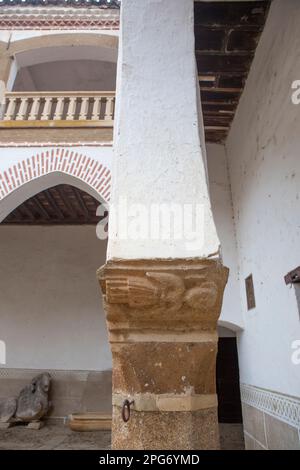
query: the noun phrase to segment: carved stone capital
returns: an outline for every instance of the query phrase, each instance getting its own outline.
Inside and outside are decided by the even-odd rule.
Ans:
[[[170,331],[198,331],[215,330],[221,309],[224,289],[228,278],[228,269],[222,266],[219,260],[210,259],[156,260],[110,261],[104,266],[98,270],[98,278],[102,289],[107,316],[108,327],[110,332],[118,331],[123,333],[141,330],[149,332]]]

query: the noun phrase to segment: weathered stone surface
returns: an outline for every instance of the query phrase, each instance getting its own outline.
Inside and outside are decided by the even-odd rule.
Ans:
[[[108,431],[76,433],[72,431],[68,427],[57,423],[49,422],[38,433],[32,432],[27,432],[23,426],[16,426],[9,429],[2,429],[0,424],[0,450],[72,450],[110,450],[111,432]],[[219,426],[219,431],[222,450],[244,450],[243,430],[242,425],[236,424],[223,424]]]
[[[33,422],[29,422],[27,426],[28,429],[39,430],[44,426],[44,423],[41,421],[31,421]]]
[[[155,394],[147,392],[145,393],[136,393],[130,394],[130,410],[139,411],[159,411],[163,412],[186,411],[193,411],[206,410],[210,408],[217,408],[217,394],[194,394],[192,390],[186,393],[180,394],[169,393],[165,394]],[[128,395],[121,393],[113,393],[113,404],[121,409],[122,411],[125,400],[128,400]]]
[[[197,259],[175,260],[146,260],[110,261],[102,268],[98,269],[98,278],[103,292],[109,330],[132,330],[136,329],[153,330],[193,331],[206,330],[215,331],[222,304],[224,290],[228,276],[228,270],[217,259]]]
[[[110,450],[110,431],[85,432],[75,433],[66,426],[61,423],[57,423],[52,421],[48,421],[46,426],[41,428],[38,433],[32,430],[28,430],[28,426],[13,426],[9,429],[0,429],[0,450],[73,450]]]
[[[117,449],[218,449],[218,437],[217,400],[215,387],[215,368],[217,348],[216,327],[221,308],[224,289],[229,271],[216,259],[152,260],[110,261],[97,272],[103,293],[113,358],[113,405],[112,448]],[[131,413],[129,421],[124,423],[122,417],[122,406],[126,399],[131,403]]]
[[[113,372],[113,385],[115,393],[119,391],[130,393],[134,392],[163,394],[168,392],[175,393],[184,393],[192,388],[195,394],[209,394],[215,392],[215,365],[217,349],[217,345],[212,342],[189,343],[161,342],[143,342],[125,344],[113,344],[112,349],[114,365]]]
[[[114,407],[113,412],[112,441],[112,448],[125,450],[136,449],[142,449],[165,450],[169,449],[178,450],[200,449],[207,450],[215,450],[219,449],[219,435],[217,414],[217,410],[213,409],[191,412],[138,412],[132,411],[130,419],[128,423],[124,423],[121,417],[120,410]]]
[[[17,406],[17,399],[15,398],[9,398],[5,399],[0,400],[0,422],[3,423],[7,423],[14,416]]]
[[[23,388],[17,398],[11,398],[5,399],[0,402],[0,421],[4,423],[16,422],[20,421],[29,423],[34,421],[38,421],[46,415],[50,407],[50,403],[48,399],[48,395],[50,388],[51,378],[49,373],[43,373],[32,379],[31,383]]]

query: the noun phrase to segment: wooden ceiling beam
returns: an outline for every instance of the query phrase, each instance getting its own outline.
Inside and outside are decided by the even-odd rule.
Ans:
[[[216,87],[204,87],[200,85],[201,92],[202,91],[212,92],[231,93],[240,93],[244,90],[242,88],[238,88]]]
[[[63,186],[57,186],[57,188],[56,188],[64,204],[73,218],[76,219],[77,215],[77,214],[72,205],[67,195]]]
[[[98,223],[100,219],[96,214],[96,209],[98,205],[98,201],[88,194],[77,188],[67,185],[59,185],[54,187],[47,189],[25,201],[21,205],[8,215],[2,224],[25,225],[73,225],[82,224],[94,225]]]
[[[89,216],[89,211],[83,199],[81,193],[76,189],[78,188],[72,188],[72,190],[78,203],[82,210],[84,214],[86,220],[88,220]]]
[[[37,210],[40,214],[43,217],[47,220],[51,219],[50,218],[50,216],[40,201],[38,197],[38,195],[35,196],[37,197],[31,198],[31,201],[33,204],[37,209]]]
[[[195,51],[196,55],[201,56],[210,56],[217,57],[215,56],[224,57],[248,57],[252,59],[254,55],[254,51],[231,51],[225,50],[227,51],[213,50],[208,50],[196,49]]]
[[[14,212],[13,211],[12,215],[14,219],[15,217],[16,221],[21,220],[21,222],[24,218],[22,213],[19,208],[16,208]]]
[[[27,213],[27,215],[30,221],[34,221],[35,219],[35,218],[31,211],[27,206],[26,201],[21,205],[23,211]]]
[[[64,220],[65,217],[55,200],[51,192],[51,189],[49,189],[45,191],[46,198],[47,198],[52,208],[52,209],[56,215],[58,220]]]

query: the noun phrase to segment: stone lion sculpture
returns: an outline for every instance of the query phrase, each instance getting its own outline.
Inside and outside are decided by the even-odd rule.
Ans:
[[[50,389],[51,381],[51,377],[49,373],[42,373],[32,379],[31,383],[23,388],[17,398],[8,398],[0,401],[0,423],[5,423],[9,424],[18,422],[33,423],[38,423],[48,412],[51,406],[48,396]]]

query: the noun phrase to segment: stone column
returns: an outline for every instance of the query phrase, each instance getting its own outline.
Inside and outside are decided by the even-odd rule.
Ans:
[[[2,115],[4,111],[5,99],[6,88],[9,77],[12,62],[12,58],[8,55],[6,50],[2,50],[2,48],[0,48],[0,119],[2,119]]]
[[[120,43],[119,50],[114,145],[115,156],[109,226],[108,263],[97,272],[103,293],[113,359],[113,414],[112,445],[113,449],[218,449],[217,400],[215,386],[215,364],[217,348],[217,327],[228,270],[223,267],[219,255],[219,242],[211,210],[207,183],[205,145],[194,53],[193,0],[122,0]],[[198,219],[197,230],[192,235],[186,228],[186,212]],[[173,232],[169,237],[165,235],[166,209],[174,216]],[[125,399],[132,403],[130,420],[125,423],[122,418],[122,409]]]

